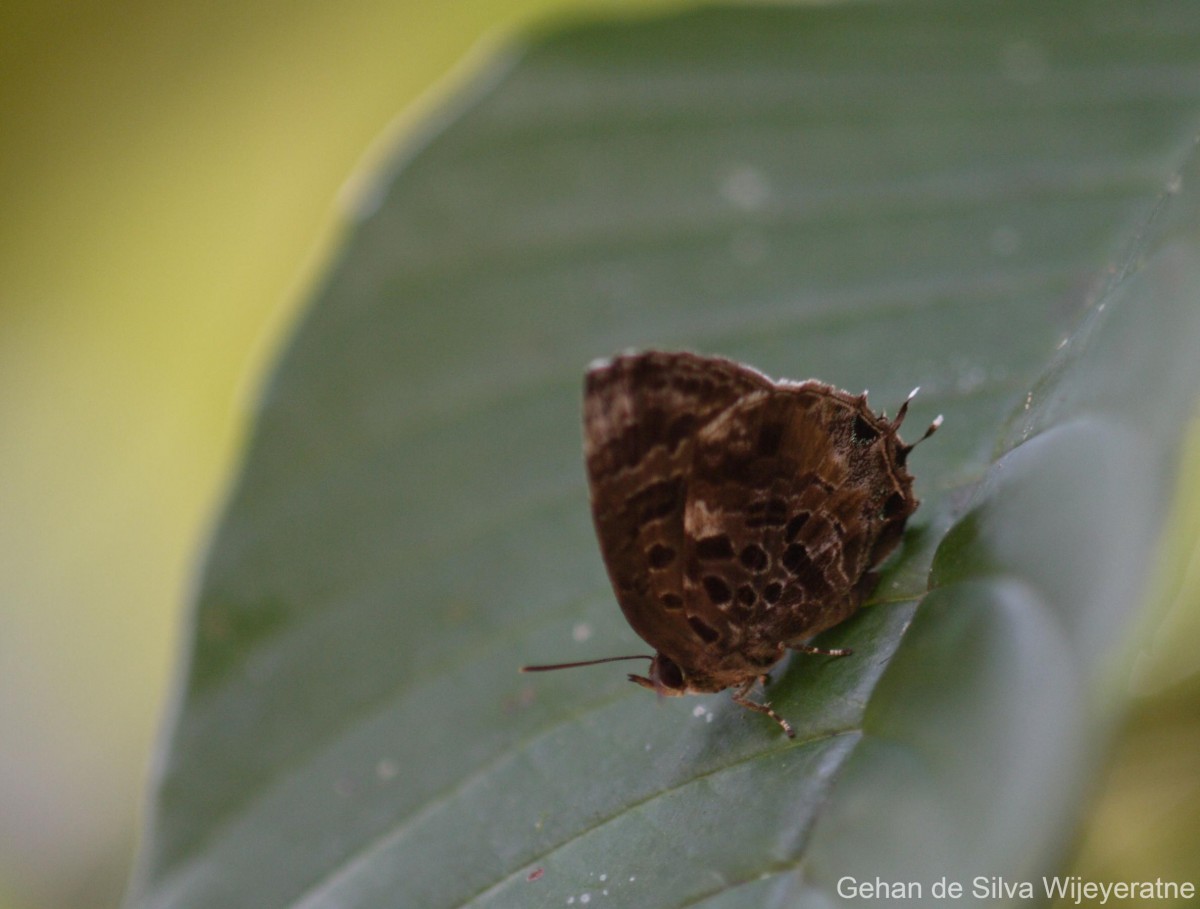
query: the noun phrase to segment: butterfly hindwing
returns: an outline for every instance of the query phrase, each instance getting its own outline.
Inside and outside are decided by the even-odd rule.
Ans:
[[[898,481],[903,488],[904,518],[916,506],[901,476],[891,467],[896,439],[893,427],[866,407],[865,401],[818,382],[784,384],[743,397],[704,426],[696,437],[684,520],[687,549],[684,585],[686,606],[717,632],[711,644],[719,651],[736,651],[753,659],[767,660],[787,644],[796,643],[848,617],[857,607],[875,578],[863,579],[868,569],[885,554],[873,541],[885,526],[885,501]]]

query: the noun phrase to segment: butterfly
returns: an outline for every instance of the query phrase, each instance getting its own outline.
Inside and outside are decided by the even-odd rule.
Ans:
[[[544,671],[628,659],[649,659],[648,675],[629,675],[633,682],[668,696],[732,690],[735,703],[772,718],[792,738],[793,727],[768,704],[750,699],[750,691],[789,650],[844,657],[850,650],[814,648],[807,640],[853,615],[878,582],[877,566],[897,546],[908,518],[919,506],[905,462],[913,447],[897,435],[915,389],[891,421],[867,407],[866,394],[856,396],[818,381],[775,381],[751,368],[723,358],[652,350],[594,362],[586,372],[584,396],[584,450],[592,513],[601,552],[618,603],[633,630],[656,651],[651,655],[523,667],[523,671]],[[925,440],[942,425],[940,415],[917,442]]]

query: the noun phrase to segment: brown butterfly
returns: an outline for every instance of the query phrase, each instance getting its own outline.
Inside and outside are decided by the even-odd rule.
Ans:
[[[616,657],[573,663],[524,667],[522,671],[543,671],[627,659],[650,659],[649,676],[629,675],[630,680],[668,696],[732,689],[735,703],[773,718],[791,738],[792,727],[767,704],[749,699],[750,689],[790,650],[844,657],[850,650],[822,650],[804,642],[852,615],[879,580],[873,570],[898,543],[907,519],[918,507],[905,461],[911,449],[897,435],[909,405],[907,399],[892,421],[868,408],[865,394],[855,396],[818,381],[777,381],[728,359],[649,350],[594,363],[585,375],[584,445],[594,524],[615,595],[631,627],[657,651],[652,657]],[[942,422],[939,415],[919,441],[929,437]]]

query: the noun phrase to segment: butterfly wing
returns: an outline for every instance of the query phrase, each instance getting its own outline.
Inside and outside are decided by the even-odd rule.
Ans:
[[[747,394],[772,387],[764,376],[726,360],[689,354],[652,351],[620,356],[592,367],[586,374],[584,404],[584,446],[593,517],[603,558],[621,609],[632,628],[652,646],[686,668],[694,664],[703,647],[684,612],[683,565],[685,549],[684,512],[689,496],[694,444],[700,429]]]
[[[904,449],[892,424],[870,411],[864,400],[818,382],[784,383],[743,397],[706,424],[697,434],[684,517],[685,557],[685,611],[712,649],[730,662],[775,662],[784,644],[796,643],[850,616],[877,579],[867,573],[897,543],[905,521],[917,504],[903,460]]]

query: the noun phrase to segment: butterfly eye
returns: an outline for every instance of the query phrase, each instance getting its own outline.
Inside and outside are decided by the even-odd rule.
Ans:
[[[654,660],[651,675],[666,688],[678,690],[684,688],[684,680],[682,671],[674,662],[662,654],[658,654]]]

